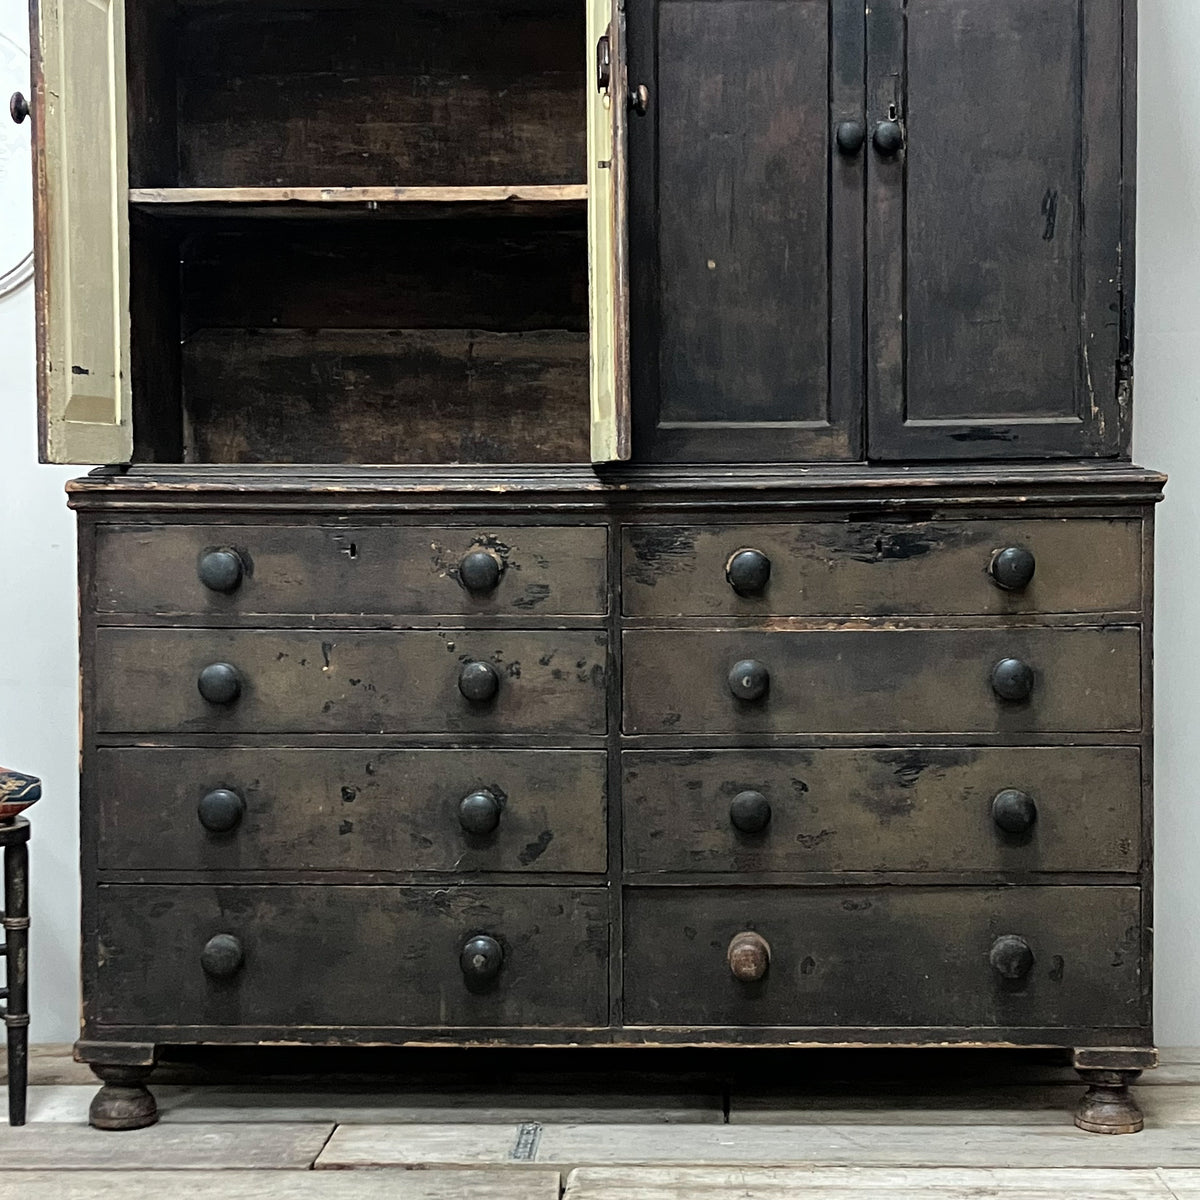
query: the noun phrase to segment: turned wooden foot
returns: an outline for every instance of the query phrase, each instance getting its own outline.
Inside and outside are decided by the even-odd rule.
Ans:
[[[1128,1086],[1142,1074],[1140,1070],[1079,1069],[1078,1073],[1089,1086],[1076,1111],[1075,1124],[1084,1131],[1105,1134],[1124,1134],[1141,1132],[1144,1127],[1144,1118]]]
[[[157,1107],[153,1096],[146,1086],[152,1068],[92,1064],[92,1070],[104,1083],[90,1104],[89,1121],[94,1128],[110,1131],[123,1131],[141,1129],[155,1124],[158,1119]]]

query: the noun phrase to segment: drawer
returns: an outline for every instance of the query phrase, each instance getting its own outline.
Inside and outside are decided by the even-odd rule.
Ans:
[[[904,1027],[1001,1029],[1017,1027],[1134,1027],[1148,1020],[1140,968],[1141,897],[1138,888],[1101,886],[986,889],[892,888],[728,889],[631,889],[626,898],[625,1016],[628,1024],[674,1026]],[[728,959],[731,942],[747,930],[758,934],[769,946],[769,965],[759,981],[735,978]],[[752,974],[763,960],[752,950],[739,959]]]
[[[342,632],[327,631],[163,630],[104,628],[97,631],[95,656],[96,726],[100,732],[275,732],[603,734],[606,727],[607,636],[596,632],[452,631]],[[209,702],[199,691],[200,675],[219,663],[235,670],[208,674],[210,695],[235,697],[226,702]],[[494,687],[493,697],[470,699],[463,693],[463,673],[466,668],[478,698]]]
[[[775,631],[629,631],[624,634],[624,728],[628,734],[726,733],[988,733],[1136,731],[1141,725],[1139,632],[1138,628],[1025,628],[1014,629]],[[1016,659],[1032,670],[1032,693],[1023,703],[1000,698],[992,680],[997,663]],[[758,700],[734,697],[734,684],[742,694],[766,686]]]
[[[630,872],[1121,872],[1136,872],[1140,867],[1141,786],[1139,750],[1133,747],[994,748],[842,749],[625,753],[623,759],[625,868]]]
[[[308,886],[117,886],[98,888],[98,966],[93,996],[94,1019],[105,1025],[345,1027],[445,1027],[590,1026],[607,1024],[608,895],[603,888]],[[479,971],[468,979],[462,961],[465,948],[479,938],[493,939],[499,955],[472,944],[466,964]]]
[[[604,872],[607,864],[606,757],[603,751],[264,749],[209,750],[161,748],[100,749],[94,757],[94,794],[99,815],[100,869],[505,872]]]
[[[753,615],[997,615],[1012,613],[1091,613],[1141,610],[1141,526],[1137,520],[1074,519],[1017,521],[971,520],[903,523],[862,521],[794,524],[625,527],[622,544],[624,613],[641,617]],[[1034,576],[1022,590],[1005,590],[989,572],[995,555],[1010,546],[1033,554]],[[755,551],[762,557],[732,560],[743,550]],[[769,566],[765,584],[759,588],[765,559]],[[731,568],[744,593],[731,584]]]
[[[603,615],[607,610],[606,528],[600,527],[383,526],[101,525],[98,530],[93,604],[99,613],[215,615],[406,614],[432,616],[507,614],[530,616]]]

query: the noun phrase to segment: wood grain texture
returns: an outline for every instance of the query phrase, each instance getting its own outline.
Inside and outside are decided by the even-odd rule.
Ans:
[[[607,607],[607,531],[604,527],[482,525],[392,526],[370,525],[226,526],[210,524],[100,527],[94,601],[98,613],[187,614],[203,619],[252,617],[257,614],[394,614],[456,616],[505,614],[535,618],[603,615]],[[232,594],[210,590],[199,581],[198,564],[205,553],[220,547],[234,548],[245,567],[242,581]],[[483,549],[494,555],[503,568],[494,591],[472,594],[460,581],[460,565],[466,554]]]
[[[731,733],[950,732],[1017,735],[1029,732],[1140,730],[1140,636],[1137,628],[1022,629],[931,630],[846,629],[831,631],[628,631],[624,633],[624,731],[628,734]],[[998,699],[989,679],[994,663],[1012,656],[1031,665],[1036,679],[1032,698],[1022,705]],[[759,660],[770,670],[770,689],[760,701],[735,700],[728,687],[728,671],[741,660]]]
[[[105,886],[99,892],[98,984],[86,1007],[99,1025],[118,1026],[145,1022],[180,1026],[213,1023],[225,1026],[311,1024],[341,1029],[348,1026],[544,1027],[605,1024],[608,1012],[607,959],[609,948],[608,898],[605,888],[492,888]],[[496,981],[486,989],[468,990],[458,957],[468,939],[485,933],[502,944],[505,960]],[[230,979],[211,979],[200,966],[200,955],[209,939],[222,932],[236,937],[244,950],[244,966]]]
[[[584,201],[588,200],[588,186],[584,184],[546,185],[516,183],[512,184],[449,187],[328,187],[306,188],[291,187],[211,188],[138,188],[130,191],[130,204],[143,206],[344,204],[434,204],[491,203],[515,201],[550,203]]]
[[[605,758],[601,752],[446,750],[401,751],[112,749],[97,754],[97,790],[101,799],[99,859],[101,869],[391,871],[481,872],[604,872],[607,858]],[[245,800],[246,812],[237,829],[227,834],[210,834],[196,817],[199,799],[217,788],[232,789]],[[498,829],[487,836],[466,833],[459,822],[458,806],[464,797],[484,788],[504,805]]]
[[[692,872],[820,871],[1135,872],[1140,868],[1141,766],[1137,748],[1050,748],[768,751],[704,750],[623,754],[624,870],[671,873]],[[1036,820],[1029,834],[1006,834],[992,819],[993,797],[1009,788],[1024,790],[1037,804]],[[732,798],[748,789],[761,793],[771,805],[770,824],[759,834],[740,833],[730,820]]]
[[[623,530],[623,610],[626,616],[651,616],[964,615],[1013,616],[1036,613],[1140,611],[1140,524],[1136,521],[1041,521],[879,522],[867,519],[840,523],[632,526]],[[1004,591],[987,574],[994,553],[1011,545],[1031,551],[1037,563],[1033,581],[1022,592]],[[728,582],[726,571],[732,555],[745,548],[758,549],[770,559],[770,580],[762,595],[739,596]]]
[[[103,731],[246,732],[384,732],[533,733],[584,736],[606,731],[607,637],[593,632],[416,631],[367,633],[104,629],[98,634],[96,659],[89,668],[103,684],[95,716],[96,728]],[[229,706],[209,705],[197,691],[199,672],[213,662],[230,662],[242,674],[242,696]],[[500,676],[499,693],[489,704],[469,701],[458,690],[459,671],[469,661],[489,661]]]

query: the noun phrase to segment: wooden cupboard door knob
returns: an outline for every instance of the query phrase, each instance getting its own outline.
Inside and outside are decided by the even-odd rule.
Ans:
[[[243,580],[246,568],[241,557],[235,550],[228,548],[219,548],[207,551],[200,558],[197,569],[199,579],[206,588],[216,592],[228,594],[238,590]]]
[[[770,687],[770,674],[768,668],[762,663],[756,660],[743,660],[734,664],[728,675],[728,686],[731,693],[736,699],[747,702],[753,702],[765,696]]]
[[[498,940],[488,935],[478,935],[469,939],[463,947],[460,956],[460,968],[468,984],[480,984],[490,982],[497,977],[503,965],[504,959],[503,949]]]
[[[992,669],[991,682],[995,694],[1003,700],[1016,703],[1027,701],[1033,693],[1035,678],[1032,667],[1020,659],[1006,658],[996,663]]]
[[[459,807],[459,819],[461,827],[465,832],[478,836],[485,836],[492,833],[498,828],[502,814],[502,806],[498,797],[488,790],[482,789],[469,794],[461,800]]]
[[[1006,980],[1017,981],[1026,977],[1032,969],[1035,959],[1031,948],[1026,940],[1019,936],[1009,934],[997,938],[993,944],[989,957],[992,968]]]
[[[468,700],[474,703],[484,703],[493,699],[499,690],[500,681],[498,673],[491,664],[480,661],[473,661],[465,664],[460,671],[458,684],[461,694]]]
[[[233,703],[240,697],[242,689],[242,678],[237,668],[228,663],[214,663],[204,668],[198,678],[198,689],[204,700],[214,705],[228,705]]]
[[[1004,789],[993,798],[991,813],[993,820],[998,827],[1007,833],[1016,835],[1027,833],[1037,820],[1037,805],[1033,798],[1025,792],[1015,789]]]
[[[24,123],[28,118],[31,111],[29,102],[22,92],[18,91],[11,96],[9,103],[9,110],[12,120],[19,125]]]
[[[219,788],[207,793],[198,803],[198,818],[203,827],[210,832],[217,834],[229,833],[236,829],[243,819],[246,807],[244,799],[236,791],[226,788]]]
[[[742,833],[751,835],[762,833],[770,823],[772,816],[772,808],[768,799],[760,792],[750,790],[741,792],[734,797],[730,805],[730,821],[735,828]]]
[[[759,934],[747,931],[738,934],[731,940],[727,955],[729,967],[734,978],[744,983],[760,982],[767,974],[770,966],[771,952],[768,942]]]
[[[475,595],[484,595],[495,590],[499,583],[502,571],[501,564],[496,556],[484,550],[474,550],[464,556],[459,565],[459,581],[466,590]]]
[[[202,950],[200,959],[202,968],[209,977],[220,980],[230,979],[239,973],[244,964],[244,952],[240,940],[232,934],[218,934],[209,940]]]
[[[750,548],[737,551],[730,559],[727,565],[726,574],[729,584],[738,595],[748,597],[762,594],[769,583],[772,563],[769,557],[760,550]]]
[[[995,585],[1003,590],[1018,592],[1027,588],[1034,576],[1036,568],[1036,561],[1033,553],[1023,547],[1011,546],[998,551],[993,555],[989,568],[989,573]]]

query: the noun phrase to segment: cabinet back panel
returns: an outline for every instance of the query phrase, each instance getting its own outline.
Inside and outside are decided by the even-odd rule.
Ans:
[[[501,5],[361,2],[333,4],[300,0],[294,3],[181,5],[175,23],[178,178],[162,178],[163,155],[141,155],[147,171],[134,185],[195,187],[433,185],[582,182],[585,175],[584,6],[561,0],[516,0]],[[163,11],[151,1],[133,7]],[[162,29],[161,19],[146,26]]]

